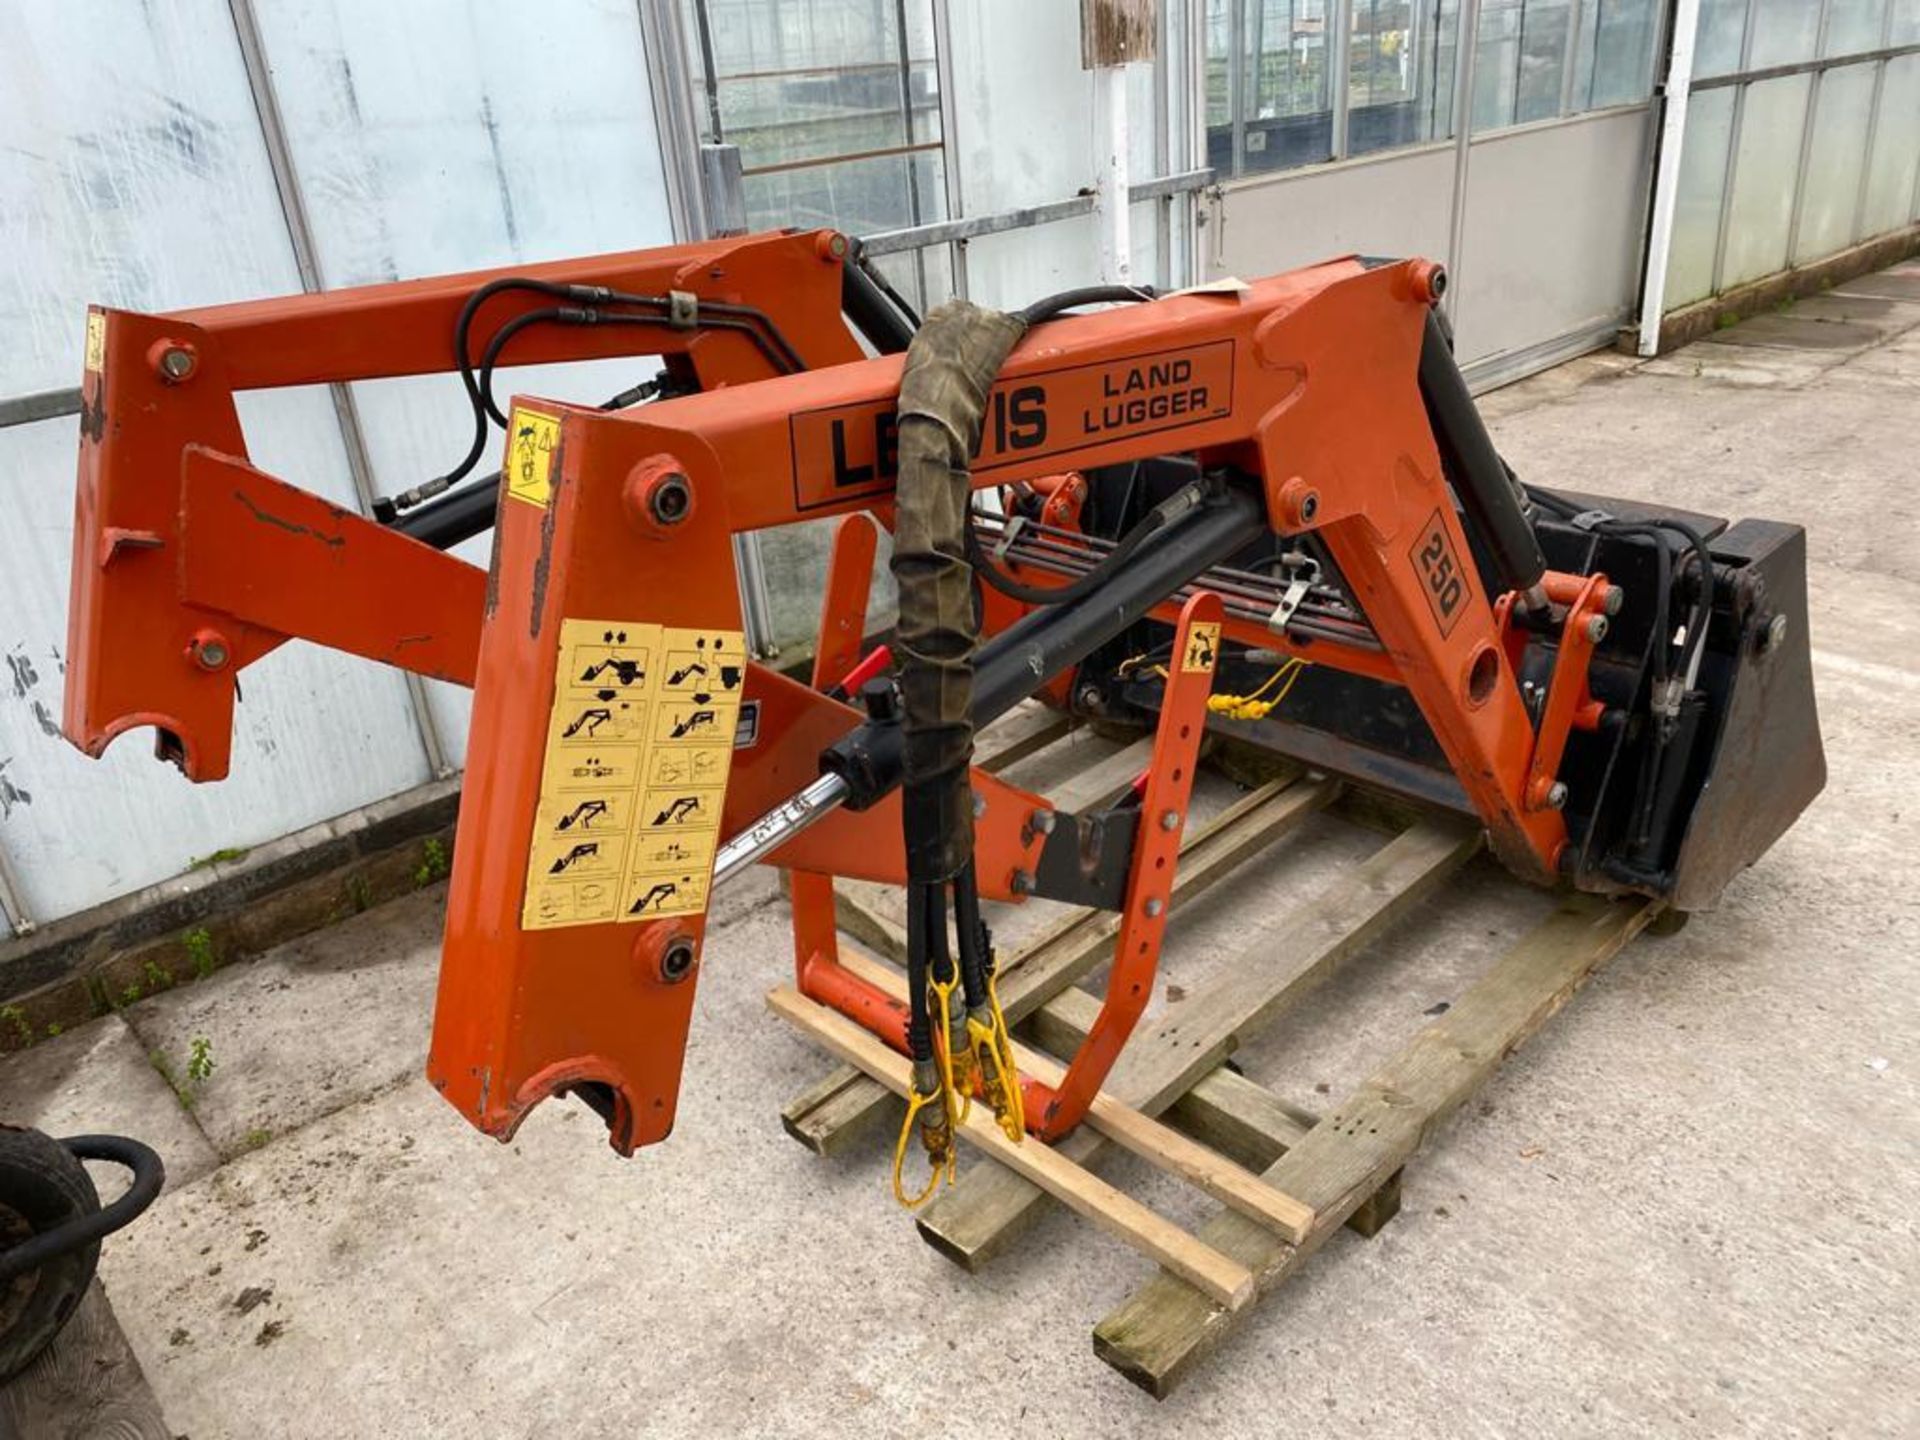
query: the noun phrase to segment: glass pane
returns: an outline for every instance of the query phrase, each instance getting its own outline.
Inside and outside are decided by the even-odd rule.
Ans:
[[[1654,44],[1659,24],[1654,0],[1591,0],[1583,6],[1572,109],[1579,111],[1644,101],[1650,95],[1654,63]]]
[[[1814,59],[1821,6],[1808,0],[1756,0],[1753,14],[1754,30],[1747,66],[1754,69]]]
[[[1450,136],[1454,61],[1458,24],[1458,0],[1352,0],[1352,31],[1349,82],[1349,153],[1357,155],[1393,146],[1415,144]]]
[[[1819,81],[1811,146],[1803,178],[1802,205],[1794,261],[1801,264],[1842,250],[1855,239],[1854,226],[1866,156],[1864,143],[1873,106],[1876,64],[1867,63],[1824,72]]]
[[[0,204],[0,332],[0,396],[79,384],[85,307],[89,302],[155,312],[296,291],[300,284],[229,12],[222,0],[193,0],[162,7],[133,7],[110,18],[94,7],[47,4],[0,6]]]
[[[1795,184],[1811,79],[1809,75],[1794,75],[1747,86],[1737,148],[1733,200],[1728,222],[1721,289],[1773,273],[1785,267]]]
[[[1472,131],[1477,133],[1515,123],[1520,57],[1520,40],[1523,0],[1483,0],[1475,42]]]
[[[1889,232],[1907,223],[1913,205],[1916,168],[1920,168],[1920,125],[1913,122],[1920,113],[1920,55],[1909,55],[1887,62],[1881,94],[1863,218],[1863,237]]]
[[[1701,0],[1696,39],[1694,79],[1733,73],[1741,68],[1741,56],[1749,0]]]
[[[566,85],[525,84],[525,41],[513,27],[475,23],[468,0],[332,0],[321,6],[258,5],[263,42],[307,206],[323,283],[331,288],[668,243],[672,236],[637,16],[582,6],[561,8],[543,25],[542,42],[570,56]]]
[[[1920,0],[1891,0],[1893,14],[1889,35],[1889,44],[1902,45],[1920,41]]]
[[[1838,56],[1876,49],[1880,46],[1887,0],[1830,0],[1828,28],[1822,52],[1826,56]]]
[[[1246,0],[1244,89],[1246,108],[1244,169],[1251,171],[1281,169],[1326,160],[1333,154],[1328,63],[1328,6],[1325,0]]]
[[[1479,132],[1560,115],[1567,43],[1572,15],[1572,0],[1486,0],[1481,9],[1475,63],[1473,130]]]
[[[1564,71],[1571,12],[1570,0],[1527,0],[1522,9],[1519,43],[1520,64],[1516,114],[1518,124],[1556,116],[1561,112]]]
[[[1689,105],[1677,191],[1677,200],[1667,274],[1666,307],[1670,311],[1710,295],[1726,175],[1734,91],[1727,88],[1701,92],[1693,96]]]

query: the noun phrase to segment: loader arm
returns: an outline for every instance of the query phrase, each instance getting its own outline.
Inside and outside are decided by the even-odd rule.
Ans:
[[[792,869],[796,985],[920,1060],[919,1013],[836,963],[830,876],[909,882],[901,788],[908,762],[894,687],[859,656],[875,535],[899,507],[901,356],[868,357],[841,314],[874,304],[836,234],[785,234],[159,317],[96,311],[89,318],[66,732],[89,754],[142,723],[195,780],[225,775],[237,670],[295,635],[476,689],[429,1076],[472,1124],[505,1139],[543,1097],[575,1090],[597,1106],[623,1154],[671,1130],[711,888],[755,861]],[[1707,902],[1797,815],[1824,777],[1807,663],[1800,532],[1613,512],[1519,487],[1479,422],[1434,309],[1445,279],[1430,263],[1345,258],[1245,286],[1041,319],[978,381],[980,430],[963,481],[1006,502],[964,520],[984,625],[969,666],[973,725],[1034,695],[1153,724],[1156,760],[1126,802],[1080,815],[975,769],[967,869],[953,884],[962,952],[986,934],[969,905],[1041,894],[1118,912],[1116,963],[1101,1017],[1059,1083],[999,1096],[1003,1123],[1054,1139],[1077,1124],[1141,1011],[1161,941],[1201,734],[1208,725],[1478,818],[1500,860],[1528,880]],[[651,352],[668,356],[669,396],[630,410],[515,398],[496,493],[459,489],[391,525],[348,514],[249,466],[232,404],[235,389],[454,369],[452,333],[480,307],[491,353],[516,362]],[[783,677],[746,655],[733,557],[741,534],[837,517],[811,686]],[[623,310],[622,324],[528,319],[555,298],[539,286],[590,287],[561,305]],[[436,549],[490,522],[495,544],[487,573]],[[898,350],[912,327],[898,315],[854,314],[873,349]],[[913,904],[913,944],[945,954],[945,910],[928,923]],[[1211,703],[1216,681],[1251,672],[1268,680],[1225,706]],[[961,563],[953,535],[909,563]],[[1729,827],[1718,842],[1692,824],[1697,812]]]

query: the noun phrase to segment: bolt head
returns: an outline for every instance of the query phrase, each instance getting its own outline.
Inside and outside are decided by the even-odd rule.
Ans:
[[[1623,588],[1618,586],[1609,586],[1605,594],[1603,602],[1605,613],[1609,616],[1617,616],[1623,608],[1625,601],[1625,593]]]
[[[696,956],[694,944],[690,938],[680,936],[670,940],[662,950],[659,968],[661,979],[670,984],[679,983],[692,973]]]
[[[197,666],[207,671],[217,671],[226,667],[230,659],[230,649],[224,637],[217,632],[203,631],[193,637],[189,645],[189,655]]]
[[[1031,872],[1021,869],[1015,869],[1010,877],[1009,888],[1014,894],[1024,895],[1033,893],[1034,885],[1034,877]]]
[[[1606,637],[1610,628],[1608,619],[1603,615],[1590,616],[1586,623],[1586,635],[1589,641],[1595,644],[1601,643]]]
[[[197,366],[197,357],[191,348],[178,345],[169,345],[162,350],[157,364],[162,378],[175,383],[189,379]]]
[[[971,805],[972,815],[977,819],[985,815],[988,807],[986,797],[976,792],[971,796]]]
[[[1764,645],[1771,650],[1785,642],[1790,629],[1789,617],[1784,613],[1776,613],[1768,623],[1764,632]]]
[[[1037,809],[1032,812],[1029,822],[1031,828],[1036,834],[1049,835],[1055,830],[1056,818],[1054,811],[1043,809]]]
[[[658,478],[648,490],[649,512],[654,520],[662,526],[677,525],[686,519],[692,509],[692,491],[686,476],[679,471],[669,471]]]
[[[1171,832],[1178,828],[1182,818],[1176,810],[1169,809],[1162,812],[1159,822],[1163,831]]]
[[[1165,910],[1165,901],[1158,896],[1148,898],[1144,907],[1145,914],[1150,918],[1158,918]]]
[[[1549,808],[1556,810],[1563,809],[1568,799],[1568,788],[1564,782],[1555,781],[1550,788],[1546,797]]]

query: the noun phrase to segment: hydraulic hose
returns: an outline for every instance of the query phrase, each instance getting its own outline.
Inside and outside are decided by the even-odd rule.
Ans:
[[[897,517],[891,568],[899,587],[896,651],[903,708],[903,820],[908,879],[916,884],[945,885],[971,858],[973,829],[967,772],[972,750],[973,657],[979,638],[966,538],[970,487],[969,458],[979,443],[987,398],[1000,366],[1027,326],[1016,318],[956,301],[933,312],[908,347],[898,406]]]

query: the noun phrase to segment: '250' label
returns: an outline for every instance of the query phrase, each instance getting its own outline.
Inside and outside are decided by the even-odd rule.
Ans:
[[[1460,615],[1471,592],[1467,578],[1442,519],[1441,512],[1437,509],[1423,528],[1410,553],[1422,582],[1422,588],[1443,637],[1449,635]]]

